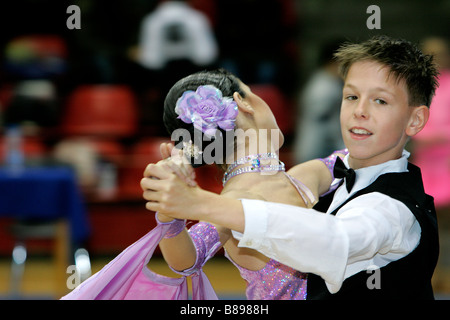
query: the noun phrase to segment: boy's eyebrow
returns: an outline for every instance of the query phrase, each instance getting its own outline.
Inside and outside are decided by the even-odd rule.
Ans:
[[[374,87],[376,88],[371,88],[371,91],[381,92],[386,93],[392,96],[396,96],[387,88],[381,87]],[[358,87],[350,83],[346,83],[344,86],[344,90],[347,87],[354,90],[358,90]]]
[[[353,85],[348,83],[345,83],[343,88],[349,87],[351,89],[357,89],[356,86]]]

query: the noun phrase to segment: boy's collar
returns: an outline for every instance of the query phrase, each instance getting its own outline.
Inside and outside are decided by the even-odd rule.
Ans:
[[[403,149],[402,156],[398,159],[391,160],[377,165],[361,168],[355,170],[356,174],[356,180],[352,192],[353,193],[369,185],[374,181],[381,175],[386,173],[399,172],[407,172],[408,159],[411,154],[407,151]],[[349,153],[344,158],[344,163],[348,169],[349,166],[348,161]]]
[[[381,166],[385,166],[390,164],[394,164],[397,162],[401,162],[403,163],[406,159],[406,163],[408,160],[407,160],[410,156],[410,152],[404,149],[402,152],[402,156],[398,159],[391,160],[377,165],[366,167],[358,169],[355,169],[355,171],[362,170],[367,168],[371,168]],[[350,168],[348,161],[350,153],[348,153],[344,158],[343,160],[347,168]]]

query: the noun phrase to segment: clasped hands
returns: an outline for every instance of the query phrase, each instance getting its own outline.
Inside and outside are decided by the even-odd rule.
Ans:
[[[143,198],[148,201],[146,205],[147,210],[158,212],[158,219],[162,222],[168,222],[175,218],[182,219],[195,219],[195,217],[190,215],[195,201],[196,195],[201,189],[197,187],[195,180],[195,172],[191,165],[183,158],[182,151],[175,149],[173,145],[169,143],[161,143],[160,149],[162,160],[155,164],[151,163],[146,167],[140,184],[143,191]]]

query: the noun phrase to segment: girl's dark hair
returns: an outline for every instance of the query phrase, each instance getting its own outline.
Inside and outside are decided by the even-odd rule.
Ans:
[[[234,147],[230,149],[230,144],[234,142],[234,134],[232,139],[226,139],[227,135],[222,129],[218,128],[216,135],[212,140],[205,138],[203,132],[195,129],[192,123],[186,123],[177,118],[179,114],[175,113],[175,108],[177,101],[185,91],[196,91],[199,86],[207,85],[211,85],[222,91],[223,97],[228,97],[232,99],[234,92],[238,92],[245,99],[245,92],[242,90],[239,79],[231,73],[224,69],[217,69],[208,71],[201,71],[190,75],[176,82],[169,91],[165,99],[164,104],[163,122],[170,136],[176,129],[183,129],[187,130],[192,141],[202,153],[215,139],[223,139],[223,150],[221,150],[223,156],[218,160],[214,153],[211,156],[219,166],[224,163],[227,155],[225,151],[230,150],[234,151]],[[191,163],[194,167],[198,167],[204,164],[212,164],[202,157],[198,158],[191,157]],[[186,138],[185,136],[179,136],[175,142],[177,148],[181,149]]]

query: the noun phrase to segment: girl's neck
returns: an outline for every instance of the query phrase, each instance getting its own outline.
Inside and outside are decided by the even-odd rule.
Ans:
[[[253,140],[250,147],[248,142],[244,145],[236,145],[235,152],[227,157],[226,162],[227,168],[237,160],[247,156],[261,154],[271,153],[279,155],[279,148],[274,148],[269,139],[267,142],[264,142],[264,147],[261,147],[259,141],[255,143]]]
[[[254,154],[248,155],[240,158],[236,161],[228,166],[223,178],[223,182],[224,188],[231,179],[234,185],[237,183],[244,181],[255,183],[261,181],[262,175],[274,175],[281,171],[285,171],[284,163],[279,160],[277,153],[270,153]],[[254,173],[251,175],[247,175],[247,173]],[[244,173],[245,177],[243,178]]]

